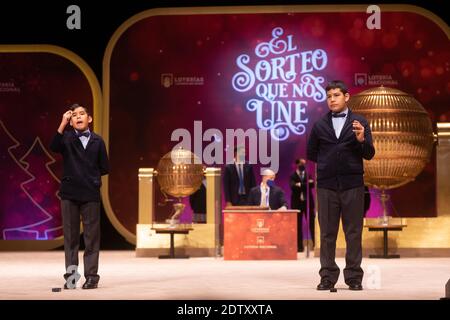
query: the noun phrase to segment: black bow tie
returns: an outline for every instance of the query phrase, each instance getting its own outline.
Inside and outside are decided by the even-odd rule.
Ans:
[[[332,117],[336,118],[340,118],[340,117],[344,118],[346,115],[346,113],[332,113]]]
[[[79,137],[83,136],[87,138],[89,138],[90,134],[90,132],[88,131],[84,132],[81,132],[83,133],[77,132],[77,137]]]

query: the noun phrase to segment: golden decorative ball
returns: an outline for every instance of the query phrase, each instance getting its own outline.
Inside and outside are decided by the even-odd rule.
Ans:
[[[408,94],[396,89],[381,86],[364,91],[351,97],[348,104],[349,108],[354,112],[362,115],[368,120],[372,133],[373,142],[376,152],[375,157],[370,161],[363,160],[365,173],[364,178],[367,185],[381,189],[392,189],[403,185],[415,179],[430,159],[433,147],[433,135],[432,124],[427,112],[415,98]]]
[[[157,167],[157,179],[162,192],[178,198],[189,196],[199,189],[203,179],[203,167],[199,158],[193,153],[187,150],[179,148],[164,155],[160,160]]]

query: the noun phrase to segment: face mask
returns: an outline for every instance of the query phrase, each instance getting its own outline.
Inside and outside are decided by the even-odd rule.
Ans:
[[[305,166],[303,165],[299,165],[298,168],[300,171],[304,171],[305,170]]]
[[[275,184],[274,180],[267,180],[266,184],[270,187],[273,187]]]

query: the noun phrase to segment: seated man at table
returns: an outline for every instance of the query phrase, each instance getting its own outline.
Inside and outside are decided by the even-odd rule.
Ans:
[[[288,206],[287,202],[285,198],[285,194],[283,190],[279,187],[275,186],[274,182],[276,177],[275,172],[269,169],[265,169],[262,173],[262,181],[260,186],[253,187],[250,191],[248,201],[248,205],[252,205],[264,207],[268,207],[272,210],[286,210]]]

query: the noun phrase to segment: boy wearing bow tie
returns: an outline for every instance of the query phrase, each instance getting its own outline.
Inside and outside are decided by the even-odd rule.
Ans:
[[[340,270],[335,261],[336,238],[341,217],[346,241],[346,266],[344,270],[345,283],[349,286],[349,290],[362,290],[363,271],[361,267],[362,257],[362,235],[364,211],[364,200],[363,159],[370,160],[375,154],[370,128],[368,122],[363,116],[353,113],[347,106],[350,96],[344,82],[339,80],[330,82],[326,88],[328,106],[330,111],[314,124],[308,142],[307,153],[308,159],[317,163],[317,178],[318,218],[320,229],[320,258],[321,268],[319,272],[321,281],[317,287],[318,290],[329,290],[333,288],[338,279]]]
[[[108,174],[108,158],[104,141],[100,136],[89,130],[89,125],[93,120],[87,108],[74,103],[64,115],[50,146],[51,150],[62,154],[63,160],[63,175],[59,194],[61,198],[61,210],[63,221],[65,260],[66,272],[64,276],[66,281],[64,289],[75,289],[79,276],[76,270],[78,266],[78,255],[80,232],[80,215],[83,225],[83,233],[85,245],[84,258],[84,275],[87,281],[83,284],[82,289],[92,289],[97,288],[99,279],[98,270],[100,239],[100,198],[101,176]],[[66,130],[67,124],[72,128]]]

